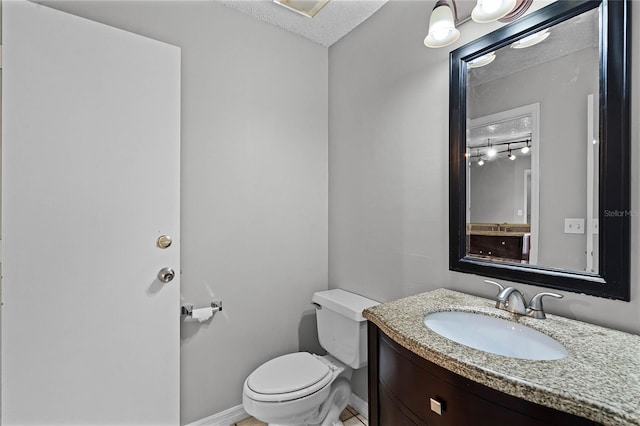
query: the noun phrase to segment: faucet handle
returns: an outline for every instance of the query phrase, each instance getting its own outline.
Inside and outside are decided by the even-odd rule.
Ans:
[[[499,289],[499,291],[501,291],[505,289],[505,287],[499,283],[491,280],[484,280],[485,283],[497,286]]]
[[[531,298],[529,305],[528,312],[529,316],[540,319],[546,318],[543,308],[543,297],[548,296],[560,299],[564,297],[563,295],[555,293],[549,292],[543,292],[537,294]]]

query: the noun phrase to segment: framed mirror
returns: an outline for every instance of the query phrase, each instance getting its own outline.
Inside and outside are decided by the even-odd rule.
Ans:
[[[450,68],[450,270],[616,299],[630,300],[630,73],[630,1],[558,1],[452,52]]]

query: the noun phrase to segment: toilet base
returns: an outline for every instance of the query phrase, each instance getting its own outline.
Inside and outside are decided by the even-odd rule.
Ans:
[[[328,404],[326,416],[322,416],[319,418],[324,418],[320,425],[323,426],[344,426],[343,425],[339,418],[342,411],[346,408],[351,392],[350,381],[343,377],[338,377],[332,385],[330,396],[320,409],[321,413],[323,413],[325,404]]]
[[[324,401],[320,406],[310,412],[306,415],[295,418],[290,422],[283,418],[277,418],[278,423],[267,423],[271,426],[344,426],[339,418],[341,413],[346,408],[351,392],[350,381],[344,377],[337,377],[331,385],[327,396],[323,397]],[[268,421],[268,419],[261,419],[259,414],[250,412],[257,420]],[[272,412],[272,418],[275,419],[280,416]]]

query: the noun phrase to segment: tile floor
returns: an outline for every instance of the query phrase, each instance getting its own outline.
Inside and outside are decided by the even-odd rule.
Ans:
[[[368,422],[366,418],[365,418],[352,407],[349,404],[345,409],[340,416],[340,420],[343,422],[344,426],[368,426]],[[233,426],[266,426],[267,424],[257,420],[252,417],[243,420],[232,425]]]

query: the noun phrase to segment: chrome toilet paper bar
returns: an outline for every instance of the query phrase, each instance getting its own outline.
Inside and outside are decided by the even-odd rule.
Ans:
[[[180,314],[188,317],[192,317],[194,306],[193,304],[187,304],[189,305],[185,305],[181,306],[181,309]],[[214,313],[221,311],[222,311],[222,303],[221,299],[216,301],[212,301],[210,305]]]

